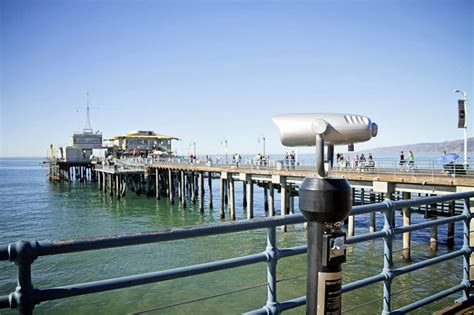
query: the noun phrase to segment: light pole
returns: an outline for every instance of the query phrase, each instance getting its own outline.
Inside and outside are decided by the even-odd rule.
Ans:
[[[221,139],[221,144],[223,144],[224,142],[225,148],[225,162],[227,165],[228,161],[227,146],[227,144],[228,142],[226,138],[225,137],[222,141]]]
[[[189,146],[189,150],[190,156],[192,152],[191,151],[191,147],[192,145],[194,150],[193,155],[195,159],[196,157],[196,143],[197,142],[194,141],[190,142]]]
[[[263,141],[263,155],[265,155],[265,136],[262,134],[261,133],[258,137],[258,141],[260,144],[260,139],[264,140]]]
[[[456,93],[460,93],[463,95],[464,99],[464,166],[467,170],[468,165],[467,158],[467,93],[463,91],[457,89],[453,91]]]

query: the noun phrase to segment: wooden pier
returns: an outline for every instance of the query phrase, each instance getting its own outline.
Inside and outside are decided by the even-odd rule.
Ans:
[[[236,203],[241,202],[248,220],[254,217],[254,186],[263,187],[265,216],[286,215],[294,212],[295,203],[294,197],[298,196],[298,189],[304,177],[316,175],[313,169],[278,169],[274,167],[260,167],[253,165],[236,166],[232,165],[207,165],[203,164],[158,162],[159,163],[137,164],[132,167],[118,164],[112,165],[97,165],[94,170],[98,183],[99,189],[117,198],[121,198],[127,193],[127,187],[137,194],[144,194],[158,198],[169,198],[171,203],[179,203],[181,207],[186,207],[188,201],[194,204],[198,203],[200,211],[204,212],[206,208],[204,195],[207,194],[207,209],[214,208],[212,192],[213,179],[219,179],[219,207],[221,219],[228,216],[230,220],[236,220]],[[396,173],[347,172],[334,170],[331,175],[347,178],[353,189],[353,205],[381,202],[385,199],[397,200],[439,195],[457,192],[474,191],[474,177],[464,176],[454,177],[443,175],[435,176],[427,174]],[[437,204],[415,208],[407,208],[402,210],[403,225],[410,225],[412,213],[419,213],[427,218],[439,216],[451,216],[462,212],[462,204],[448,203],[450,204]],[[404,233],[403,238],[403,257],[409,261],[411,255],[410,248],[410,233]],[[449,222],[446,243],[449,248],[454,247],[454,224]],[[435,251],[438,247],[438,234],[437,227],[432,227],[431,232],[430,248]],[[349,216],[347,233],[350,237],[355,234],[354,216]],[[376,214],[372,213],[369,220],[369,232],[377,231]],[[235,195],[238,185],[242,186],[242,200],[237,201]],[[280,193],[280,205],[275,205],[275,192]],[[281,228],[286,232],[286,227]]]
[[[68,162],[62,161],[50,160],[50,161],[45,162],[49,164],[48,178],[52,181],[62,181],[62,180],[70,182],[73,180],[86,181],[95,181],[96,179],[95,165],[90,162]]]

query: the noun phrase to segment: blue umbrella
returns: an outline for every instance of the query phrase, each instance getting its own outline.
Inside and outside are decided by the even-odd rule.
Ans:
[[[438,158],[437,161],[438,164],[442,164],[443,165],[448,164],[453,162],[459,158],[459,155],[454,153],[451,153],[444,155]]]

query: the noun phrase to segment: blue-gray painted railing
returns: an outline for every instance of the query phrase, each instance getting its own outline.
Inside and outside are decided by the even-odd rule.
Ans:
[[[20,314],[32,314],[35,305],[45,301],[117,289],[179,278],[247,265],[262,262],[267,262],[267,299],[266,306],[248,313],[255,314],[278,314],[286,310],[301,306],[307,302],[305,296],[281,302],[277,301],[277,281],[276,266],[278,259],[306,253],[306,246],[300,246],[278,249],[276,243],[276,226],[295,224],[306,222],[301,214],[282,217],[274,217],[214,225],[190,227],[105,237],[60,241],[20,241],[0,247],[0,260],[14,262],[18,267],[16,291],[4,296],[0,296],[0,309],[8,308],[17,309]],[[380,231],[347,238],[348,245],[380,238],[384,239],[384,259],[383,270],[379,274],[343,285],[342,292],[349,292],[379,282],[383,282],[383,314],[400,314],[408,312],[455,293],[463,290],[463,299],[467,299],[472,285],[469,275],[469,259],[472,251],[469,242],[469,226],[471,218],[469,198],[474,198],[474,191],[441,196],[397,201],[386,200],[382,203],[354,207],[350,215],[358,215],[382,211],[385,218],[384,228]],[[245,256],[162,271],[45,289],[34,288],[31,279],[31,265],[38,257],[43,256],[168,241],[252,230],[267,228],[267,246],[264,252]],[[395,236],[400,234],[458,221],[464,221],[463,248],[439,256],[398,268],[393,268],[392,253],[392,242]],[[395,310],[391,310],[391,283],[395,277],[460,256],[463,256],[463,279],[460,284]],[[459,199],[464,200],[464,212],[460,215],[400,227],[394,226],[394,210]]]

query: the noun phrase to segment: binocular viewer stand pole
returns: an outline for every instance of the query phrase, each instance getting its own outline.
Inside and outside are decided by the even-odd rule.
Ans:
[[[300,210],[308,221],[307,230],[307,259],[306,310],[306,314],[341,314],[342,263],[346,261],[346,236],[342,229],[342,222],[352,209],[352,190],[347,180],[343,178],[332,178],[326,177],[324,166],[324,136],[325,129],[320,133],[316,133],[316,177],[306,177],[300,186],[299,195]]]

